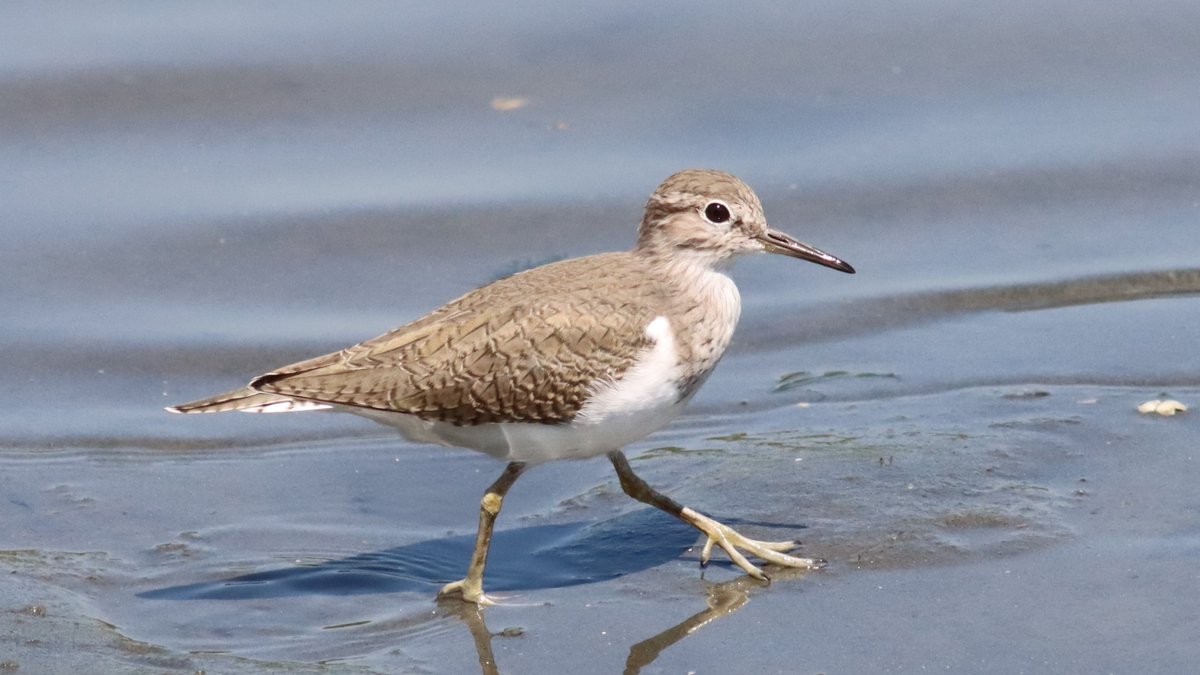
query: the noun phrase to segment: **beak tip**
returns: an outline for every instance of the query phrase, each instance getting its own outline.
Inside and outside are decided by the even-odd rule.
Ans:
[[[772,230],[768,230],[756,238],[762,243],[765,252],[785,255],[815,263],[835,270],[850,274],[856,274],[854,267],[840,259],[799,241],[784,233]]]

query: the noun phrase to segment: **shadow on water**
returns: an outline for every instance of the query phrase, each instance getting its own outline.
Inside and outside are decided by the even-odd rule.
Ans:
[[[649,569],[678,558],[679,554],[697,541],[696,530],[655,509],[643,509],[604,521],[530,526],[498,531],[493,539],[486,584],[490,591],[505,592],[562,587],[598,582]],[[474,534],[427,540],[400,547],[328,561],[236,576],[216,581],[168,587],[144,592],[137,597],[170,600],[236,600],[313,595],[349,595],[404,592],[435,593],[443,584],[462,577],[474,545]]]

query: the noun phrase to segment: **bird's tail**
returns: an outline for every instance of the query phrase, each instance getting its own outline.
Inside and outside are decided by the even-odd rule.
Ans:
[[[211,413],[233,411],[259,413],[292,412],[311,410],[330,409],[331,405],[293,399],[282,395],[260,392],[247,387],[204,399],[166,408],[167,411],[175,413]]]

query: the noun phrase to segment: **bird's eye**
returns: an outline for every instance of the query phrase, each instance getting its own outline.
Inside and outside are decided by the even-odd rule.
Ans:
[[[720,202],[715,201],[709,203],[705,208],[703,213],[706,219],[710,222],[717,224],[728,222],[731,217],[730,211],[726,205]]]

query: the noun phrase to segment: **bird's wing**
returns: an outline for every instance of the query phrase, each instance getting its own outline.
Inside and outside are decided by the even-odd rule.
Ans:
[[[599,383],[618,380],[652,342],[644,331],[656,314],[647,305],[592,298],[591,305],[582,308],[567,295],[534,302],[518,302],[502,308],[448,312],[432,321],[424,320],[334,354],[303,362],[257,378],[250,386],[257,391],[319,402],[406,413],[425,419],[467,425],[494,422],[561,423],[573,418]]]
[[[572,419],[598,384],[618,380],[652,342],[644,330],[660,313],[663,303],[658,284],[629,262],[626,254],[606,254],[552,264],[509,277],[466,295],[411,324],[345,350],[289,366],[257,378],[249,386],[256,391],[311,401],[407,413],[426,419],[464,425],[498,422],[560,423]],[[620,271],[621,299],[597,290],[594,283]]]

